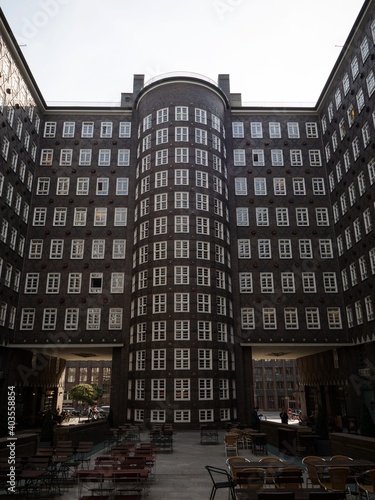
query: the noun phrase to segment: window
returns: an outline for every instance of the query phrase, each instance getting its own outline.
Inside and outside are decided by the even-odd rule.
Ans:
[[[272,293],[274,292],[273,273],[269,273],[261,272],[260,275],[260,283],[261,293]]]
[[[337,307],[328,307],[327,309],[328,325],[329,329],[341,329],[342,327],[341,316],[341,312],[339,308]]]
[[[297,226],[309,226],[308,208],[296,208],[296,216]]]
[[[79,153],[79,165],[82,166],[89,166],[91,165],[92,157],[92,150],[90,149],[81,149]]]
[[[34,209],[33,220],[33,225],[36,226],[44,226],[46,221],[47,209],[45,208],[37,207]]]
[[[100,328],[101,314],[101,309],[99,308],[88,308],[87,311],[86,329],[89,330],[99,330]]]
[[[315,122],[307,122],[305,125],[306,130],[306,134],[307,138],[317,138],[318,136],[318,124]]]
[[[279,251],[279,255],[280,259],[291,259],[292,257],[292,247],[291,240],[289,239],[279,239],[278,242]]]
[[[39,240],[33,239],[30,242],[29,255],[29,259],[41,259],[42,255],[43,245],[43,240]]]
[[[92,242],[92,247],[91,258],[94,259],[104,259],[105,253],[105,240],[103,239],[94,239]]]
[[[309,150],[309,160],[310,166],[321,166],[321,157],[320,150]]]
[[[167,122],[169,118],[169,110],[168,108],[158,109],[157,114],[156,123],[158,124]]]
[[[330,239],[323,239],[319,240],[319,245],[320,257],[323,259],[329,259],[333,258],[333,253],[332,240]]]
[[[198,165],[208,166],[208,155],[207,151],[199,149],[196,149],[195,152],[195,163]]]
[[[51,122],[47,121],[45,124],[44,131],[44,137],[47,138],[54,138],[56,133],[56,129],[57,123],[55,122]]]
[[[316,285],[315,273],[313,272],[303,272],[302,275],[302,281],[303,289],[304,293],[315,293],[317,292]]]
[[[116,181],[116,195],[120,195],[125,196],[123,195],[128,195],[128,191],[129,179],[127,178],[117,178]]]
[[[207,112],[204,110],[197,108],[195,108],[195,121],[199,123],[206,124],[207,124]]]
[[[27,273],[26,275],[24,292],[28,294],[35,294],[38,292],[39,278],[39,273]]]
[[[284,272],[282,273],[281,274],[281,278],[282,292],[285,293],[295,293],[295,286],[294,273],[292,272]]]
[[[260,259],[270,259],[271,257],[271,240],[267,239],[259,239],[258,242],[258,254]]]
[[[56,326],[57,316],[57,309],[53,308],[44,308],[43,312],[42,325],[42,330],[55,330]]]
[[[60,166],[71,166],[72,162],[73,149],[61,149],[60,154]]]
[[[175,120],[178,121],[184,121],[188,120],[188,107],[182,106],[176,106],[175,109]]]
[[[305,180],[304,178],[293,178],[293,191],[294,195],[306,195]]]
[[[303,259],[309,259],[313,258],[312,249],[312,244],[310,239],[303,239],[299,240],[299,248],[300,258]]]
[[[91,138],[93,137],[94,127],[94,123],[92,122],[84,122],[82,123],[81,136],[83,138]]]
[[[119,125],[119,138],[130,138],[131,136],[131,122],[120,122]]]
[[[190,338],[190,321],[188,320],[175,320],[174,325],[174,336],[175,340],[189,340]],[[199,330],[199,325],[198,328]]]
[[[232,125],[232,132],[233,138],[243,138],[244,136],[244,126],[243,122],[233,122]]]
[[[276,210],[276,220],[277,226],[288,226],[289,224],[289,219],[288,208],[281,207],[277,207]]]
[[[112,136],[112,122],[102,122],[101,124],[100,133],[100,137],[103,138],[111,138]]]
[[[238,258],[241,259],[250,259],[251,257],[251,249],[250,240],[248,239],[239,239],[238,242]]]
[[[277,328],[276,315],[276,309],[274,308],[268,308],[268,307],[262,309],[263,327],[265,329],[275,329]]]
[[[264,196],[262,195],[267,195],[266,180],[265,178],[256,177],[255,179],[254,177],[254,194],[257,195]]]
[[[116,272],[111,274],[111,293],[123,293],[124,291],[124,273],[120,273]]]
[[[320,322],[319,309],[316,307],[306,307],[305,310],[306,323],[307,329],[320,329]]]
[[[53,149],[42,149],[41,152],[40,165],[43,166],[48,166],[52,165],[53,157]]]
[[[313,194],[316,195],[325,195],[325,188],[324,179],[322,178],[313,178],[312,180]]]
[[[211,296],[208,294],[197,293],[197,312],[202,313],[211,313]]]
[[[35,309],[33,308],[23,308],[21,311],[20,330],[33,330],[34,326],[35,314]]]
[[[50,184],[50,179],[47,177],[39,177],[37,181],[37,195],[47,195],[49,194]]]
[[[99,207],[101,208],[95,208],[94,213],[94,226],[106,226],[107,222],[107,208]]]
[[[69,190],[70,180],[68,177],[60,177],[57,179],[56,194],[59,195],[67,195],[69,194]]]
[[[337,293],[338,291],[337,285],[336,274],[335,272],[324,272],[323,275],[323,279],[324,289],[325,293]]]
[[[89,178],[82,178],[82,177],[77,179],[77,183],[76,194],[79,195],[88,195],[89,191]]]
[[[233,154],[234,162],[234,166],[245,166],[246,164],[245,150],[243,149],[234,149]]]
[[[207,145],[207,131],[197,128],[195,130],[195,142],[199,144]]]
[[[174,284],[178,285],[178,284],[182,285],[186,285],[189,284],[189,266],[175,266],[174,269]],[[161,268],[164,269],[166,273],[166,268]]]
[[[113,241],[112,254],[112,259],[125,259],[126,247],[126,240],[124,239],[114,239]]]
[[[101,166],[110,166],[111,156],[111,150],[109,149],[101,149],[99,150],[98,161],[98,165]]]
[[[82,239],[73,239],[71,245],[71,253],[70,258],[73,259],[82,259],[84,254],[84,240]]]
[[[52,239],[51,241],[49,258],[52,259],[62,259],[63,255],[64,240],[60,239]]]
[[[260,149],[254,149],[252,152],[252,157],[253,165],[256,166],[264,166],[265,164],[265,162],[264,151]]]
[[[210,231],[209,222],[209,218],[203,217],[196,217],[196,233],[199,234],[206,234],[208,235]],[[178,217],[184,217],[188,222],[188,216],[175,216]],[[188,232],[188,225],[185,232]]]
[[[151,368],[154,370],[162,370],[166,368],[166,350],[164,349],[153,349],[152,352],[152,357]]]
[[[275,177],[273,180],[273,184],[274,192],[275,196],[285,195],[287,194],[286,189],[286,185],[285,178]]]
[[[283,151],[280,149],[274,149],[272,150],[271,151],[271,162],[272,166],[282,166],[284,165],[283,156]]]
[[[212,350],[210,349],[198,349],[198,369],[205,370],[211,370],[212,368]]]
[[[258,207],[256,209],[256,222],[257,226],[268,226],[269,224],[269,217],[268,208]]]
[[[300,137],[299,130],[299,124],[296,122],[288,122],[287,125],[288,138],[298,138]]]
[[[117,165],[120,166],[129,166],[130,164],[130,150],[128,149],[120,149],[118,150],[118,154]]]
[[[189,258],[189,241],[183,240],[176,240],[175,242],[174,255],[175,258]]]
[[[65,226],[66,222],[67,212],[67,208],[57,207],[54,210],[54,214],[53,225],[56,226]]]
[[[238,208],[236,208],[236,214],[237,226],[248,226],[249,224],[249,217],[248,208],[242,207]]]
[[[82,275],[81,273],[69,273],[68,280],[68,293],[81,293]]]
[[[73,225],[76,226],[84,226],[86,225],[87,215],[87,208],[75,208],[74,211],[74,218]]]
[[[269,125],[269,132],[270,138],[281,138],[281,132],[280,123],[278,122],[270,122]]]
[[[250,126],[251,136],[253,138],[261,138],[263,137],[262,124],[261,122],[251,122]]]
[[[175,379],[174,382],[174,399],[177,400],[190,400],[190,379]]]
[[[316,218],[316,222],[317,226],[329,226],[329,219],[328,208],[322,207],[320,208],[316,208],[315,210]]]
[[[205,195],[200,193],[196,193],[196,209],[202,211],[208,211],[209,209],[209,199],[208,195]]]
[[[235,180],[235,194],[238,195],[247,195],[247,180],[246,178],[242,178],[236,177]]]
[[[297,308],[291,307],[286,307],[288,308],[284,308],[284,320],[285,328],[288,329],[297,329],[299,328],[298,317]]]

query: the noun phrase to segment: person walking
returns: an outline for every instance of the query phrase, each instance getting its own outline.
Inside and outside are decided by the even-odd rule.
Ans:
[[[255,430],[259,430],[260,424],[260,418],[258,414],[259,407],[256,407],[251,411],[250,416],[250,421],[249,423],[251,428]]]

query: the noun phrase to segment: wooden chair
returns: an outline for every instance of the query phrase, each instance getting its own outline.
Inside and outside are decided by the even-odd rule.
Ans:
[[[368,470],[361,474],[355,477],[355,479],[357,486],[360,498],[360,500],[363,494],[364,494],[367,500],[369,500],[369,496],[375,494],[375,469],[371,470]]]
[[[320,483],[319,481],[317,467],[316,469],[315,464],[324,463],[325,461],[322,457],[311,455],[309,456],[303,457],[302,462],[306,469],[307,475],[307,484],[309,485],[310,482],[311,487],[319,487],[320,489]]]
[[[329,479],[323,479],[319,478],[320,485],[327,491],[337,491],[345,493],[351,498],[351,492],[348,483],[349,471],[349,467],[329,467],[328,469]]]
[[[264,469],[252,467],[253,468],[247,468],[239,470],[236,475],[236,485],[241,489],[245,488],[248,489],[253,489],[258,490],[262,488],[264,484],[265,475],[264,473]]]

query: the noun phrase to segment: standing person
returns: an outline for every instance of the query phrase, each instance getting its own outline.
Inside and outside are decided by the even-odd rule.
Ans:
[[[250,421],[249,423],[251,428],[255,430],[259,430],[260,424],[260,419],[258,413],[259,408],[257,407],[256,407],[251,411],[250,416]]]
[[[281,422],[284,424],[288,424],[288,421],[289,419],[287,411],[284,409],[283,409],[280,414]]]

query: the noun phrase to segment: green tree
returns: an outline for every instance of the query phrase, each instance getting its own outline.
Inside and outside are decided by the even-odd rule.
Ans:
[[[73,387],[69,392],[71,398],[78,401],[86,402],[90,404],[93,404],[97,396],[97,394],[94,388],[91,384],[80,384],[78,385]]]
[[[95,399],[97,399],[102,398],[105,391],[104,390],[104,389],[96,384],[92,384],[92,386],[94,389],[96,393]]]

